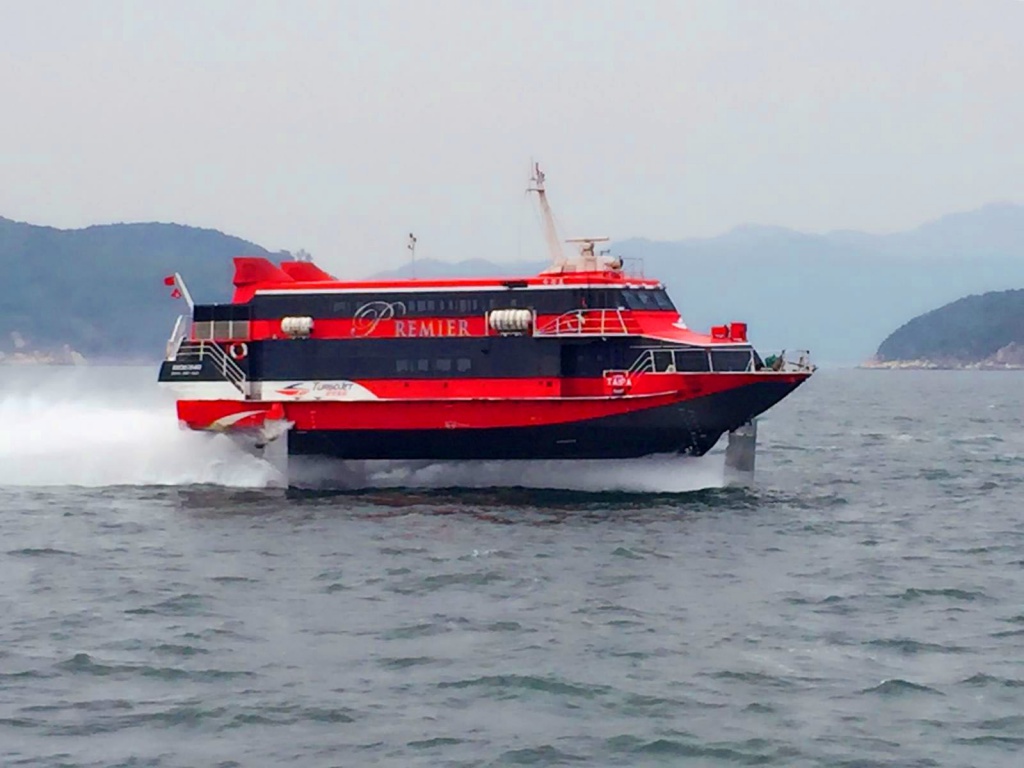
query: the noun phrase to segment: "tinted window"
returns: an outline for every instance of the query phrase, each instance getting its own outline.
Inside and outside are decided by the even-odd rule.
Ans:
[[[657,305],[648,291],[642,290],[628,290],[623,292],[623,300],[626,307],[635,310],[647,310],[656,309]]]
[[[734,372],[745,371],[750,368],[752,359],[751,350],[748,348],[740,350],[714,350],[711,352],[712,358],[713,370],[717,372]]]
[[[659,310],[674,310],[675,308],[667,294],[667,292],[663,290],[653,291],[652,295]]]
[[[705,350],[675,350],[675,362],[677,370],[683,372],[703,372],[709,370],[708,355]]]
[[[673,354],[669,351],[659,351],[653,353],[654,361],[654,370],[657,372],[668,372],[673,365]]]

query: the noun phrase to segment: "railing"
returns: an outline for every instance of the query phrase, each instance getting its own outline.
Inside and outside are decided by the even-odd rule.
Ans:
[[[629,373],[736,373],[753,372],[755,368],[755,361],[752,349],[748,348],[735,350],[728,348],[720,349],[701,347],[648,347],[641,350],[629,369]]]
[[[236,387],[243,395],[248,396],[248,379],[243,370],[216,343],[207,341],[181,341],[178,345],[176,352],[172,360],[183,362],[201,362],[209,360],[224,379]]]
[[[627,374],[631,376],[654,372],[654,359],[652,350],[646,350],[641,353],[627,370]]]
[[[633,319],[620,308],[614,309],[580,309],[567,312],[555,318],[542,327],[534,329],[534,336],[617,336],[636,335],[640,333],[640,329]]]
[[[186,315],[179,315],[173,328],[172,333],[167,342],[165,360],[174,360],[180,346],[184,340],[188,330],[188,324]]]
[[[810,352],[807,350],[794,350],[792,354],[796,356],[797,360],[787,359],[787,350],[783,350],[772,362],[769,366],[766,359],[766,367],[775,372],[804,373],[813,373],[817,367],[810,362]]]
[[[621,259],[623,264],[622,271],[626,276],[636,278],[644,278],[644,257],[624,257]]]

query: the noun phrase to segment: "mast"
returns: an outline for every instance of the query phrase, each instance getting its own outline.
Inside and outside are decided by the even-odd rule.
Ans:
[[[410,252],[412,277],[416,279],[416,269],[415,252],[417,239],[413,233],[409,233],[408,237],[407,248]]]
[[[545,183],[545,174],[541,170],[538,163],[534,163],[534,174],[530,180],[533,186],[528,189],[529,192],[536,192],[544,221],[545,237],[552,261],[552,268],[563,269],[567,263],[555,223],[553,214],[546,196]]]

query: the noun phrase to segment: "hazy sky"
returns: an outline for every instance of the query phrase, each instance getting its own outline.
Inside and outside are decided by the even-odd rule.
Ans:
[[[430,0],[163,2],[0,0],[0,216],[63,227],[122,221],[172,221],[221,229],[272,248],[309,249],[322,264],[353,276],[404,262],[406,232],[419,235],[419,255],[450,259],[544,257],[535,215],[524,199],[530,157],[541,158],[564,234],[667,239],[711,235],[748,221],[818,231],[842,228],[894,231],[996,200],[1024,201],[1024,4],[1015,0],[680,1]]]

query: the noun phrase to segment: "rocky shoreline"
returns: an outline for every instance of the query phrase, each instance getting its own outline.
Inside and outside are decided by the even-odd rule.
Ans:
[[[989,357],[978,360],[968,360],[956,358],[897,360],[889,360],[874,358],[861,364],[858,368],[889,370],[1024,370],[1024,345],[1011,342]]]
[[[993,371],[1024,370],[1024,365],[1002,364],[996,364],[985,362],[957,363],[943,363],[927,360],[896,360],[894,361],[867,361],[856,367],[861,369],[882,370],[970,370]]]

